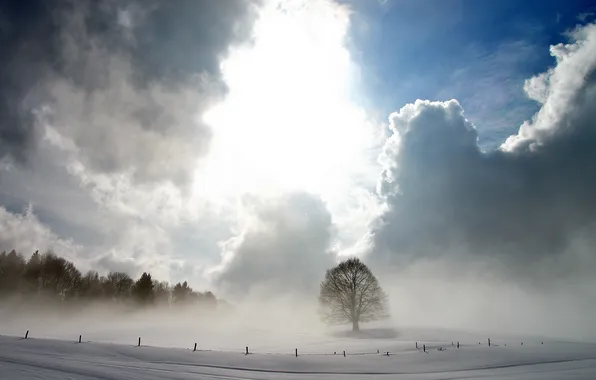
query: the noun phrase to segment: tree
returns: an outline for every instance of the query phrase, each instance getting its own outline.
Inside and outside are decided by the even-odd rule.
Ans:
[[[129,297],[134,284],[133,280],[127,273],[121,272],[110,272],[104,280],[102,285],[104,294],[110,298],[115,299],[113,300],[121,301]]]
[[[135,284],[133,289],[135,297],[142,303],[145,304],[151,303],[154,299],[154,284],[152,278],[150,274],[146,272],[144,272],[139,279]]]
[[[215,296],[212,292],[208,291],[202,295],[202,302],[205,307],[212,309],[216,308],[218,302]]]
[[[171,296],[171,287],[169,283],[165,281],[153,280],[153,285],[154,299],[156,302],[156,304],[163,305],[169,305]]]
[[[178,283],[173,287],[172,294],[172,302],[175,303],[183,303],[189,301],[190,297],[190,296],[193,292],[192,288],[188,286],[187,282],[185,281],[182,283]]]
[[[26,263],[25,270],[23,274],[23,289],[25,293],[31,293],[36,294],[40,291],[41,287],[41,280],[42,266],[41,257],[38,251],[35,251]]]
[[[102,278],[97,271],[88,271],[81,279],[80,291],[79,295],[81,299],[88,300],[96,300],[100,299],[103,295],[102,282]]]
[[[48,295],[55,296],[62,300],[69,299],[75,296],[78,289],[80,287],[81,275],[80,271],[75,267],[73,263],[55,255],[53,252],[49,251],[41,257],[41,290]]]
[[[0,253],[0,294],[7,294],[14,293],[19,289],[21,278],[25,268],[26,263],[24,258],[13,249],[8,255],[4,252]]]
[[[342,262],[335,267],[326,271],[325,280],[321,283],[319,301],[323,319],[328,323],[352,323],[353,331],[359,331],[359,323],[381,319],[388,316],[387,297],[375,277],[366,265],[356,258],[352,258]]]

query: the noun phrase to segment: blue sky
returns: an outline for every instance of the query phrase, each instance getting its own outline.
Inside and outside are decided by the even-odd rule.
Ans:
[[[419,98],[441,100],[456,98],[462,103],[468,117],[480,131],[480,144],[486,147],[498,146],[507,136],[516,131],[520,124],[536,112],[538,105],[526,97],[523,91],[523,81],[555,64],[547,47],[564,41],[563,33],[583,21],[593,21],[595,8],[593,2],[586,0],[564,1],[520,1],[512,0],[490,1],[460,0],[434,1],[409,1],[389,0],[381,4],[354,2],[355,10],[351,32],[351,49],[362,70],[362,101],[381,115],[386,115]]]

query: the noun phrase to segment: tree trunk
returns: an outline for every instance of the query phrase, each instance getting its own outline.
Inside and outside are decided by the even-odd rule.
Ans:
[[[353,322],[353,327],[352,331],[359,331],[359,323],[357,319],[355,319],[351,322]]]

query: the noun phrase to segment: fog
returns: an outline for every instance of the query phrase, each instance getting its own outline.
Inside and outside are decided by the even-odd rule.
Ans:
[[[440,328],[505,336],[537,336],[577,340],[593,340],[596,336],[596,331],[592,322],[595,311],[594,305],[593,282],[571,279],[542,287],[516,281],[510,278],[499,278],[493,275],[486,265],[474,265],[438,260],[438,261],[418,264],[401,273],[380,278],[390,295],[392,318],[392,323],[400,328],[414,327],[431,329]]]
[[[448,263],[417,264],[399,275],[378,276],[389,297],[391,317],[387,320],[362,324],[360,333],[351,333],[351,325],[327,326],[320,321],[317,311],[317,294],[288,293],[275,295],[272,288],[269,297],[250,295],[232,305],[221,301],[217,309],[211,310],[195,306],[169,307],[129,308],[99,303],[71,308],[40,302],[19,304],[15,301],[5,301],[0,308],[0,335],[23,336],[28,329],[30,338],[54,338],[76,341],[81,334],[83,342],[91,341],[135,345],[141,336],[142,345],[183,348],[192,348],[195,342],[200,350],[243,352],[247,345],[254,352],[291,353],[296,348],[309,353],[330,353],[345,350],[359,351],[380,349],[397,341],[451,341],[474,342],[486,336],[503,340],[557,339],[590,341],[596,336],[590,316],[594,315],[593,296],[578,284],[549,290],[541,290],[485,276],[481,270],[455,276]]]

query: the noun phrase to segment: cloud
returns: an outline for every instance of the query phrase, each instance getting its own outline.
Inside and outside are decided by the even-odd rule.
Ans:
[[[34,2],[25,15],[15,1],[4,5],[1,12],[5,31],[2,55],[11,58],[0,72],[1,95],[0,100],[0,154],[26,159],[27,148],[35,148],[41,129],[51,125],[59,139],[62,148],[67,149],[91,170],[103,173],[125,173],[139,182],[169,180],[181,186],[189,183],[197,158],[207,153],[211,133],[201,120],[201,113],[223,94],[225,89],[219,71],[219,62],[231,45],[244,41],[249,35],[254,15],[252,2],[181,1],[175,4],[167,1],[140,2],[135,0],[102,2],[62,0],[54,3]]]
[[[538,113],[495,151],[484,153],[479,149],[477,129],[465,116],[462,108],[456,99],[444,102],[416,101],[390,116],[392,135],[386,142],[381,157],[383,171],[378,188],[387,210],[374,223],[370,237],[372,244],[371,258],[378,264],[405,265],[418,261],[450,258],[464,264],[473,262],[490,264],[490,271],[514,276],[545,280],[573,276],[590,276],[596,263],[589,251],[594,242],[591,237],[596,226],[596,203],[592,200],[596,189],[596,156],[596,108],[596,25],[588,25],[571,32],[572,43],[551,46],[551,53],[556,59],[556,67],[525,82],[525,89],[529,96],[542,104]]]
[[[62,239],[57,236],[39,221],[37,217],[35,216],[31,207],[26,208],[22,214],[14,214],[8,211],[4,207],[0,207],[0,251],[4,251],[15,250],[28,258],[33,253],[38,250],[42,253],[47,250],[51,250],[70,260],[78,257],[83,248],[71,241]]]
[[[577,15],[577,19],[582,22],[582,23],[587,21],[592,18],[596,15],[596,13],[587,11],[589,12],[583,12]]]
[[[267,295],[288,293],[305,294],[315,294],[326,270],[334,264],[334,254],[328,250],[334,235],[331,216],[326,207],[319,197],[305,193],[291,193],[279,197],[266,199],[250,197],[244,199],[243,207],[245,214],[240,232],[224,244],[223,249],[224,260],[222,266],[215,271],[216,281],[222,290],[233,296],[239,296],[258,293]]]
[[[516,135],[510,137],[502,147],[507,151],[517,151],[528,148],[533,149],[545,144],[558,145],[572,140],[574,135],[581,133],[589,134],[593,126],[591,119],[594,112],[593,108],[588,105],[594,98],[594,89],[596,60],[594,56],[596,49],[596,24],[590,24],[572,31],[569,37],[576,41],[570,44],[560,44],[550,47],[551,55],[556,59],[557,65],[546,72],[530,79],[525,84],[525,90],[531,98],[542,104],[541,108],[532,120],[523,124]]]

